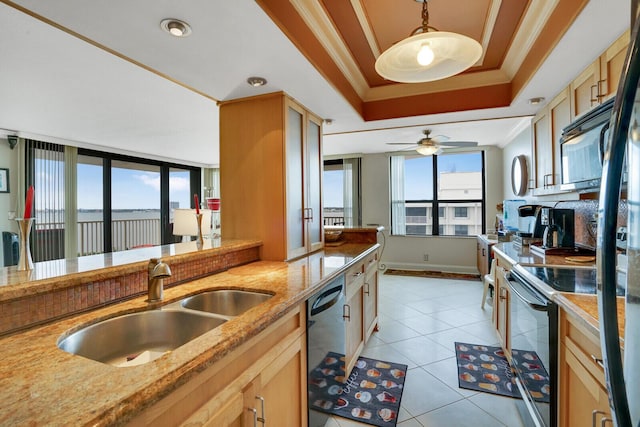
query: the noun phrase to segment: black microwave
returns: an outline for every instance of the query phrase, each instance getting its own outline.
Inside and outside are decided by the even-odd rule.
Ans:
[[[608,131],[614,100],[613,97],[569,125],[563,129],[560,142],[561,164],[561,190],[578,191],[588,189],[596,189],[600,187],[600,179],[602,175],[602,163],[605,146],[608,136]]]

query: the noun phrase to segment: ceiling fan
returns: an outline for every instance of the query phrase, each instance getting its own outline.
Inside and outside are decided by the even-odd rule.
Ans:
[[[441,154],[443,147],[473,147],[477,146],[477,142],[471,141],[449,141],[447,137],[442,135],[430,136],[431,130],[426,128],[422,133],[426,136],[415,143],[386,143],[389,145],[417,145],[414,149],[423,155]]]

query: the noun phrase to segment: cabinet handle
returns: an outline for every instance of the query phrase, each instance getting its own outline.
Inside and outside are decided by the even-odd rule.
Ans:
[[[607,419],[603,416],[607,414],[603,411],[597,410],[593,410],[592,413],[592,427],[596,427],[596,422],[598,415],[602,415],[604,420],[605,419]]]
[[[602,80],[598,80],[597,85],[597,99],[599,102],[602,97],[603,99],[605,95],[603,92],[601,88],[601,84],[606,82],[606,80],[604,79]]]
[[[353,274],[353,277],[357,277],[356,278],[361,276],[363,274],[360,270],[359,272]]]
[[[350,321],[350,307],[348,304],[344,304],[346,305],[343,305],[343,319],[349,321]]]
[[[314,208],[308,208],[310,214],[309,215],[308,220],[313,221],[314,214],[313,209]]]
[[[613,425],[613,420],[611,418],[603,417],[601,420],[600,425],[601,423],[601,427],[605,427],[607,423],[607,422],[611,422],[612,427]]]
[[[482,257],[485,257],[486,255],[485,248],[482,248]]]
[[[551,186],[552,184],[553,174],[545,174],[543,177],[543,187],[546,188]],[[547,179],[550,178],[552,179]]]
[[[257,421],[260,421],[263,425],[264,426],[266,422],[265,409],[265,401],[263,397],[258,395],[254,397],[258,400],[260,400],[261,408],[261,417],[257,417]]]
[[[604,369],[604,364],[602,359],[598,358],[594,355],[590,355],[593,361],[599,365],[600,367]]]
[[[502,300],[506,300],[507,298],[506,293],[506,289],[504,288],[500,288],[500,292],[499,299]]]
[[[256,427],[257,427],[257,410],[254,408],[248,408],[248,411],[253,412],[253,426]]]
[[[598,97],[598,84],[590,86],[591,97],[590,102],[591,100],[591,106],[593,106],[593,104],[598,102],[599,98]],[[596,93],[594,95],[594,89]]]
[[[369,295],[370,294],[369,287],[369,283],[366,283],[365,281],[365,287],[363,287],[365,295]]]

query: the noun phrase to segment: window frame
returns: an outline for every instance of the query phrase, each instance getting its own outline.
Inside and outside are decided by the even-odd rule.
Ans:
[[[410,200],[404,199],[405,207],[409,203],[417,203],[430,204],[430,209],[427,209],[427,213],[431,210],[431,234],[422,235],[406,233],[406,224],[404,234],[392,233],[393,235],[397,235],[415,237],[473,237],[474,235],[467,234],[463,236],[454,234],[442,234],[440,230],[444,228],[440,226],[441,220],[445,220],[447,216],[446,209],[442,218],[440,215],[441,204],[474,203],[480,203],[481,221],[481,233],[484,233],[486,229],[486,154],[484,150],[468,150],[463,151],[449,152],[444,155],[469,154],[476,153],[480,155],[481,166],[480,170],[481,192],[481,199],[438,199],[439,174],[438,169],[438,154],[423,157],[430,157],[432,162],[432,189],[433,199]],[[405,160],[412,158],[419,158],[419,155],[404,155]],[[391,209],[390,216],[392,225],[391,229],[394,229],[393,209]],[[390,160],[390,180],[393,179],[392,163]],[[461,218],[454,215],[453,219]],[[469,217],[468,210],[466,219]],[[429,217],[426,218],[428,224]]]

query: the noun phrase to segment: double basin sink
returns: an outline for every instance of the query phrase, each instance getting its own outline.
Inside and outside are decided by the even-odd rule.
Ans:
[[[59,340],[58,347],[67,352],[100,362],[120,367],[127,367],[148,363],[177,348],[271,298],[271,294],[248,291],[221,289],[190,296],[161,308],[117,316],[85,327]]]

